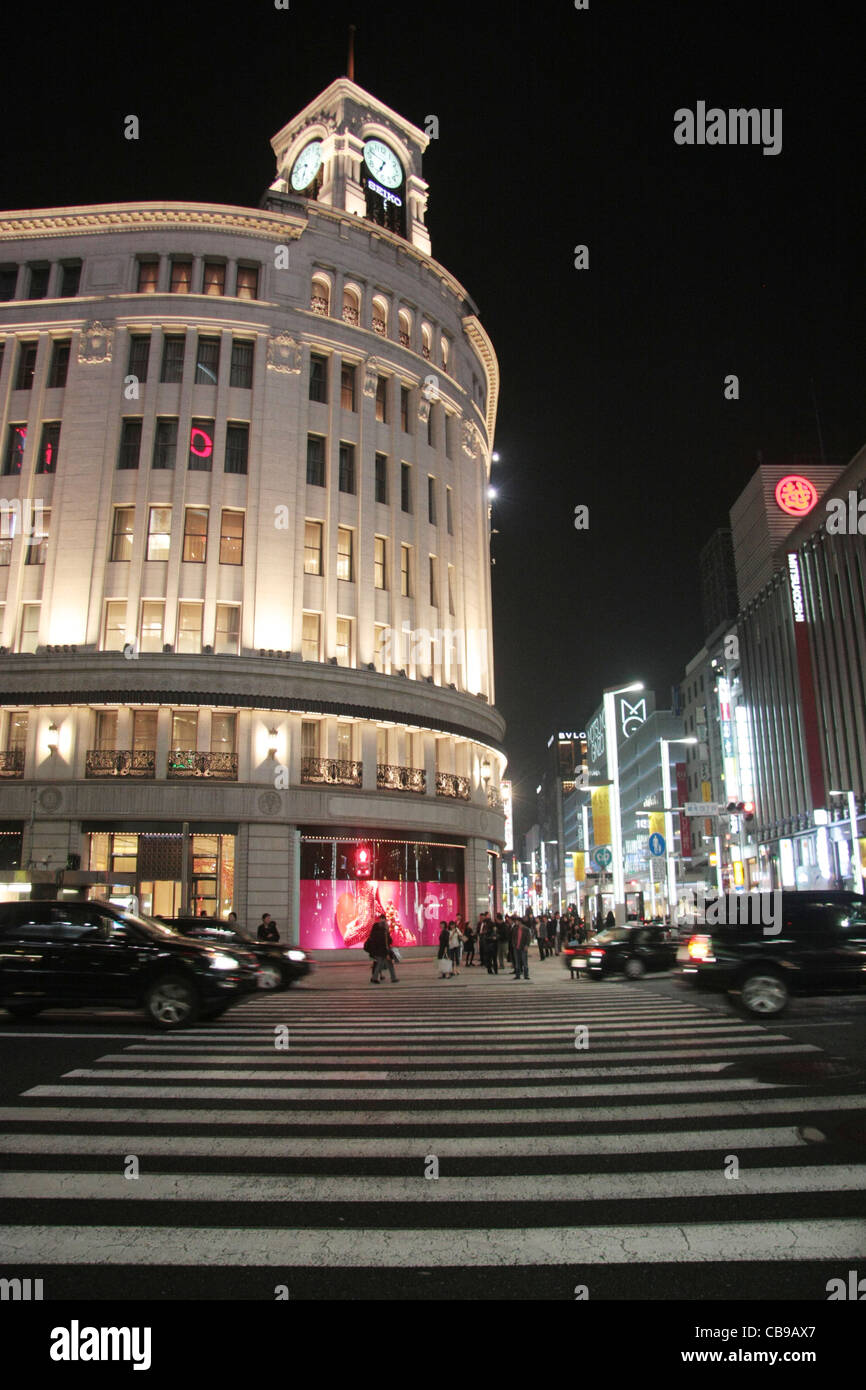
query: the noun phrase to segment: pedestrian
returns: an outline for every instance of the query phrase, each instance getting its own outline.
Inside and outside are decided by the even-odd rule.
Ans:
[[[280,938],[278,929],[270,914],[265,912],[258,927],[257,936],[258,941],[263,942],[279,942]]]
[[[615,917],[613,911],[608,911],[604,923],[604,930],[610,930],[615,928]]]
[[[386,964],[389,970],[391,982],[397,982],[398,978],[395,974],[392,951],[392,940],[385,916],[381,915],[373,922],[365,947],[373,962],[371,977],[371,983],[380,983]]]
[[[439,942],[437,959],[441,960],[449,955],[449,944],[450,930],[447,922],[441,920],[440,927]]]
[[[236,928],[238,921],[237,914],[233,911],[229,913],[227,919],[227,923],[231,926]]]
[[[547,918],[543,915],[538,921],[536,925],[536,938],[539,951],[539,958],[541,962],[546,959],[547,951]]]
[[[515,968],[515,980],[523,978],[529,981],[528,964],[528,949],[531,937],[530,917],[524,923],[517,918],[511,932],[511,945]]]
[[[510,947],[510,925],[499,912],[496,918],[497,956],[497,974],[499,969],[504,971],[506,963],[506,955]]]
[[[498,974],[498,950],[499,946],[497,924],[489,918],[483,926],[480,944],[481,960],[482,966],[486,965],[488,974]]]
[[[462,946],[462,932],[455,921],[453,920],[449,922],[449,953],[452,961],[453,971],[455,975],[459,974],[460,958]]]
[[[476,934],[470,923],[467,923],[463,937],[464,954],[463,959],[463,963],[467,968],[473,965],[474,961]]]

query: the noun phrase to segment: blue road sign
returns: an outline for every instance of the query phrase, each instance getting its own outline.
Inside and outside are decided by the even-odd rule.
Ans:
[[[660,834],[656,832],[649,837],[649,847],[650,853],[654,856],[662,856],[665,854],[666,844],[664,837]]]

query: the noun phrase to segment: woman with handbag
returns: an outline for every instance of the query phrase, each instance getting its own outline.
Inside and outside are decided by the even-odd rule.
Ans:
[[[459,968],[463,942],[463,935],[461,929],[457,926],[456,922],[452,920],[449,924],[449,952],[452,962],[454,975],[459,974]]]

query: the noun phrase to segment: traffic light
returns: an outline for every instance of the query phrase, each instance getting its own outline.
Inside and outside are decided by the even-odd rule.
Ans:
[[[744,802],[728,801],[725,814],[742,816],[744,823],[748,824],[754,821],[755,807],[754,802]]]
[[[356,878],[361,879],[370,879],[372,872],[372,852],[369,846],[363,845],[356,848],[355,860]]]

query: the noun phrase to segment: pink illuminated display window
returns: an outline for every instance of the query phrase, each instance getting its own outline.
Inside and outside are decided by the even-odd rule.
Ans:
[[[300,882],[300,946],[304,949],[331,949],[363,946],[377,917],[385,914],[394,946],[433,945],[438,942],[441,921],[455,919],[462,910],[462,885],[453,883],[339,879],[318,881],[306,879]]]

